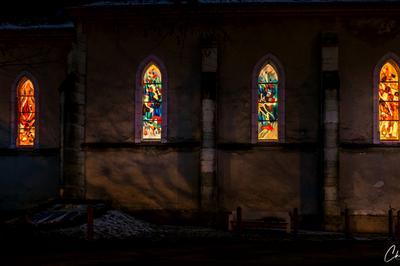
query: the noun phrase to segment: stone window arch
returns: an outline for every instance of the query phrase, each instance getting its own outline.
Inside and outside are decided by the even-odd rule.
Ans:
[[[271,54],[268,54],[259,60],[254,68],[252,78],[252,126],[251,135],[252,143],[273,142],[284,142],[285,132],[285,115],[284,111],[285,87],[285,78],[282,65],[278,59]]]
[[[12,110],[11,127],[12,133],[11,146],[18,148],[34,148],[38,146],[39,142],[39,103],[38,99],[39,93],[39,88],[36,80],[33,75],[28,72],[22,72],[17,78],[13,86],[11,97]]]
[[[135,106],[135,143],[146,142],[160,142],[165,143],[167,140],[167,99],[168,79],[166,69],[162,61],[155,56],[151,55],[143,60],[141,64],[139,65],[136,77]]]
[[[399,63],[399,59],[394,53],[389,53],[383,57],[376,66],[374,72],[374,143],[397,143],[400,139],[399,104],[400,106],[399,97],[399,76],[400,72]]]

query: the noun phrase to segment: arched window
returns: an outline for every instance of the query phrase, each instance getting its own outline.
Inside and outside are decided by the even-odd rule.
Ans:
[[[283,71],[277,59],[271,55],[267,55],[258,63],[254,71],[253,78],[253,100],[252,107],[253,109],[252,142],[264,142],[273,141],[271,142],[283,141],[284,133],[284,106],[283,102],[284,96],[283,85]]]
[[[379,124],[380,140],[384,141],[389,140],[399,140],[399,111],[398,113],[399,105],[399,83],[397,67],[393,62],[386,62],[381,69],[380,73],[379,90]]]
[[[22,76],[19,80],[17,84],[16,91],[16,106],[17,110],[16,119],[16,147],[32,147],[35,145],[36,135],[36,129],[37,109],[35,97],[35,88],[34,84],[32,80],[26,76]]]
[[[391,53],[382,58],[380,62],[375,69],[375,86],[374,97],[376,100],[374,104],[375,122],[374,141],[378,143],[380,142],[385,143],[396,142],[400,140],[399,131],[399,67],[397,57]]]
[[[135,136],[136,142],[145,141],[149,141],[162,142],[166,141],[166,88],[167,86],[165,69],[160,61],[156,57],[152,56],[145,60],[139,68],[140,77],[137,85],[136,96],[136,131]]]

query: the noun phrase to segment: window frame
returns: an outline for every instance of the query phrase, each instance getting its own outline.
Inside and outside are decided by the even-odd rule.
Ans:
[[[285,143],[285,74],[284,69],[280,61],[277,57],[270,53],[268,53],[258,60],[258,61],[253,69],[251,87],[251,139],[251,143],[255,144],[272,143]],[[273,66],[278,75],[278,140],[259,140],[258,137],[258,80],[259,73],[263,67],[268,64]]]
[[[400,140],[388,140],[388,141],[380,139],[379,124],[379,90],[380,76],[380,72],[382,68],[387,62],[391,62],[394,66],[397,72],[399,80],[400,85],[400,59],[395,53],[389,52],[381,58],[375,66],[373,74],[373,144],[392,145],[400,145]],[[400,122],[400,118],[398,121]]]
[[[135,126],[134,130],[135,138],[135,143],[151,143],[155,144],[160,143],[166,143],[168,134],[168,77],[165,65],[158,57],[154,55],[150,55],[143,60],[139,65],[136,72],[135,104],[135,113],[134,122]],[[143,94],[142,81],[144,72],[151,64],[155,64],[159,69],[161,73],[162,77],[162,122],[161,127],[162,127],[160,140],[146,140],[142,138],[143,123],[142,118],[142,107],[143,103],[142,100]]]
[[[23,150],[30,150],[39,148],[40,125],[40,112],[39,87],[38,82],[34,75],[27,71],[21,71],[16,78],[11,88],[11,116],[10,120],[11,124],[10,126],[11,130],[10,148],[14,149]],[[20,82],[23,77],[25,77],[30,80],[33,84],[34,88],[35,106],[35,140],[33,146],[17,146],[18,124],[18,120],[19,116],[18,111],[18,86]]]

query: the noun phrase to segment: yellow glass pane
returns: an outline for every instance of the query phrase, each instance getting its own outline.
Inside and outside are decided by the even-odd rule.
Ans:
[[[270,64],[266,64],[261,70],[258,77],[258,83],[277,83],[278,81],[278,75],[274,67]]]
[[[380,81],[383,82],[397,82],[398,80],[398,74],[393,64],[389,62],[388,62],[384,64],[380,72]]]
[[[146,83],[161,83],[162,81],[162,77],[160,69],[154,64],[150,64],[147,69],[146,69],[144,74],[144,78],[143,82]]]
[[[35,128],[33,127],[20,127],[22,128],[18,128],[18,132],[17,143],[18,146],[32,146],[34,145],[35,135]]]
[[[264,141],[262,140],[278,140],[278,122],[276,121],[273,122],[269,121],[259,121],[258,124],[258,140]]]
[[[399,140],[398,127],[398,121],[381,121],[379,122],[380,140],[386,141],[384,140]]]
[[[398,101],[399,99],[399,91],[398,87],[399,87],[397,82],[380,82],[379,85],[379,100],[382,101]]]
[[[379,120],[399,120],[398,109],[399,102],[380,102],[379,105]]]
[[[31,80],[25,77],[22,77],[18,85],[18,96],[23,96],[21,95],[28,96],[33,96],[34,94],[34,88],[33,84]]]

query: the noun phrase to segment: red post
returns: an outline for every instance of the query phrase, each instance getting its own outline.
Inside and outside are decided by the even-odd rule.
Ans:
[[[90,205],[88,205],[87,210],[87,240],[93,240],[94,230],[94,222],[93,224],[94,216],[94,211],[92,206]]]

